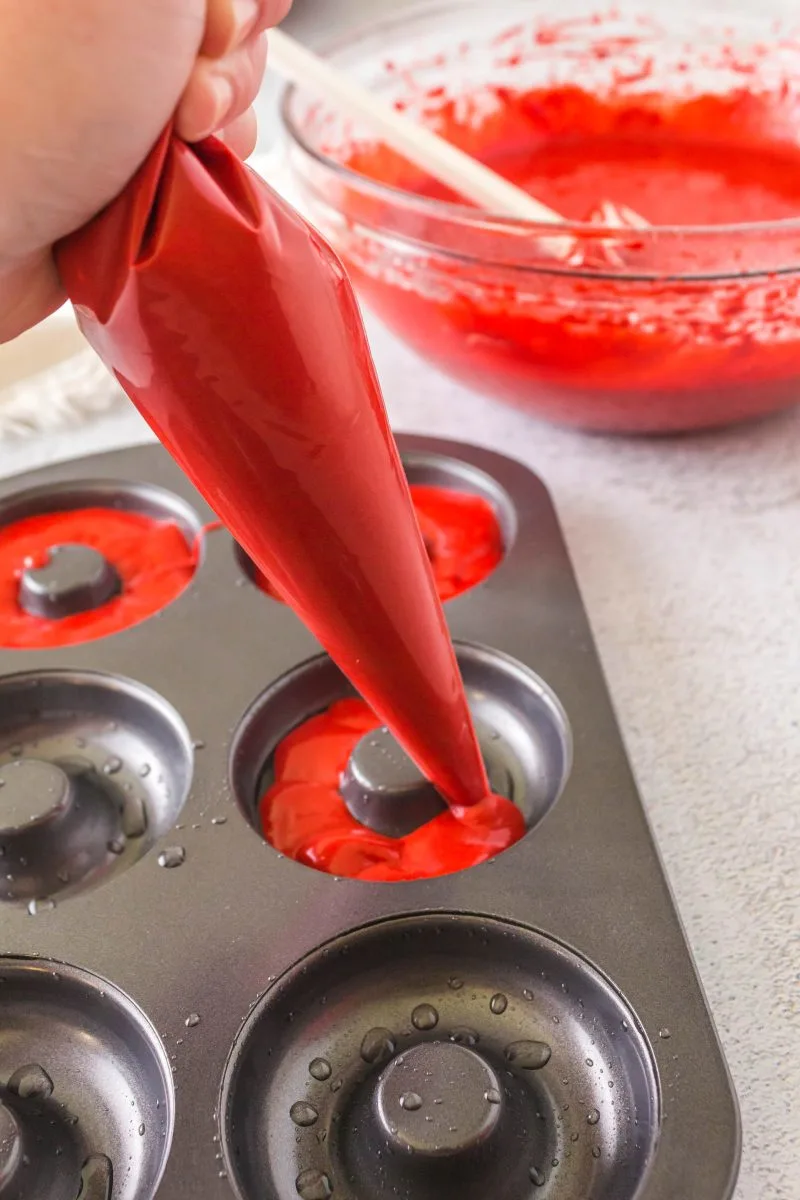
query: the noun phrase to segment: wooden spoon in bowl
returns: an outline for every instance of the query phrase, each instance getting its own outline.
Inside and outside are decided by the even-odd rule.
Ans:
[[[564,217],[430,130],[415,123],[378,97],[280,30],[270,32],[269,62],[288,81],[310,90],[350,115],[364,121],[393,150],[462,197],[488,212],[541,225],[568,225]],[[602,201],[603,222],[611,228],[645,229],[649,222],[628,208],[622,209],[608,201]],[[576,238],[564,234],[542,235],[545,246],[554,257],[567,261],[576,250]]]

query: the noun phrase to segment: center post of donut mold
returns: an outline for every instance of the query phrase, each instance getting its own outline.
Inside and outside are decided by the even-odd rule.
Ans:
[[[42,566],[27,565],[21,573],[18,596],[20,605],[29,615],[57,620],[101,607],[120,592],[122,584],[116,568],[102,553],[89,545],[81,543],[52,545],[46,549],[46,560]]]

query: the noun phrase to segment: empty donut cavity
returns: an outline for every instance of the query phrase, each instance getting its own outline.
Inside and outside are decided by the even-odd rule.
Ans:
[[[652,1050],[634,1014],[612,984],[581,957],[542,934],[496,919],[447,913],[388,920],[353,931],[320,948],[292,968],[267,991],[244,1024],[227,1067],[222,1093],[221,1136],[230,1180],[240,1200],[339,1197],[343,1200],[372,1200],[387,1194],[430,1200],[453,1194],[468,1200],[529,1200],[534,1195],[634,1200],[653,1160],[660,1124],[659,1086]]]
[[[154,691],[128,679],[92,672],[46,671],[13,675],[0,680],[0,901],[27,905],[32,914],[106,881],[136,863],[177,819],[189,792],[194,754],[188,731],[178,713]]]
[[[51,960],[0,957],[0,1028],[0,1195],[15,1200],[132,1200],[151,1200],[157,1189],[169,1155],[174,1123],[174,1091],[168,1058],[153,1026],[134,1002],[110,982],[80,968]]]

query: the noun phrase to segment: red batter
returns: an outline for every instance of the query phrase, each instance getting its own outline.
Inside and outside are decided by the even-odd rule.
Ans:
[[[0,647],[24,649],[52,648],[87,642],[125,630],[154,615],[178,597],[191,582],[198,562],[197,548],[190,545],[177,525],[132,512],[97,507],[51,513],[27,518],[0,528]],[[46,565],[50,546],[77,542],[93,547],[114,565],[123,585],[120,593],[101,607],[55,621],[28,614],[18,604],[19,579],[25,567]]]
[[[494,509],[486,500],[474,494],[436,486],[412,484],[410,489],[416,515],[431,565],[440,601],[447,601],[469,590],[487,578],[498,567],[503,555],[502,533]],[[255,581],[262,590],[276,599],[282,599],[262,573],[255,572]]]
[[[309,866],[339,876],[376,881],[412,880],[448,874],[483,862],[517,842],[526,832],[522,816],[510,801],[491,795],[470,809],[448,811],[403,838],[391,838],[366,829],[351,816],[339,793],[340,780],[351,753],[362,736],[379,726],[378,718],[362,700],[349,699],[336,702],[325,712],[307,720],[285,738],[274,753],[274,782],[259,802],[264,836],[278,851]]]
[[[427,230],[434,243],[456,252],[451,259],[421,252],[407,270],[364,230],[370,226],[426,237],[426,222],[388,200],[365,199],[350,191],[347,204],[359,221],[335,234],[338,246],[374,309],[427,359],[470,384],[526,405],[551,418],[598,429],[671,430],[708,426],[769,411],[797,401],[800,385],[800,230],[671,236],[633,233],[613,262],[595,236],[580,233],[574,257],[554,274],[532,238],[528,244],[450,224],[443,216]],[[496,109],[475,125],[465,123],[463,106],[430,99],[436,130],[571,220],[598,223],[603,200],[630,207],[654,225],[719,225],[800,218],[800,126],[772,95],[746,90],[750,77],[743,66],[736,90],[724,95],[666,96],[641,90],[652,64],[643,54],[640,74],[601,98],[572,85],[529,91],[495,90]],[[347,161],[356,171],[405,191],[453,201],[458,199],[380,144],[353,151]],[[700,282],[673,277],[716,272],[730,278]],[[581,265],[610,275],[606,278],[581,276]],[[540,270],[513,271],[514,258]],[[454,255],[477,256],[467,264]],[[770,274],[790,266],[792,274]]]
[[[58,266],[84,332],[158,435],[262,573],[273,582],[428,778],[454,806],[478,805],[488,797],[489,787],[447,627],[380,392],[355,296],[338,259],[318,234],[214,138],[190,148],[166,131],[135,180],[94,222],[57,248]]]

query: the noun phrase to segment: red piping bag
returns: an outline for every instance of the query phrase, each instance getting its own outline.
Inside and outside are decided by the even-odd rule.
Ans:
[[[167,130],[129,186],[100,216],[56,247],[57,264],[85,335],[165,446],[256,564],[273,582],[378,715],[453,806],[469,806],[490,793],[462,684],[351,286],[334,252],[302,218],[215,138],[190,147]]]

